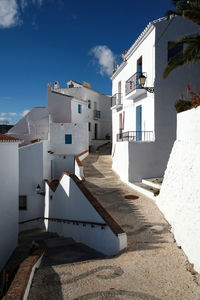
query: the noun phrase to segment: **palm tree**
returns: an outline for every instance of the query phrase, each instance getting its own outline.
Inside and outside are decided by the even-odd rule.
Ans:
[[[174,41],[170,43],[169,48],[179,47],[184,44],[185,46],[183,52],[178,54],[176,57],[169,60],[168,64],[163,73],[163,78],[166,79],[170,73],[172,71],[179,66],[193,62],[194,62],[200,59],[200,34],[198,33],[196,34],[188,35]],[[177,10],[170,10],[167,12],[167,16],[174,15],[180,16],[189,20],[200,26],[200,0],[192,0],[188,1],[184,0],[172,0]]]

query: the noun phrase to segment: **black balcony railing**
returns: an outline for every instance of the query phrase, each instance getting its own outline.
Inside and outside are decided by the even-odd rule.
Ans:
[[[137,72],[127,80],[125,84],[125,95],[127,95],[133,91],[137,89],[141,89],[142,88],[141,85],[140,85],[138,80],[141,74],[145,75],[146,78],[147,76],[145,72],[140,73],[142,72]]]
[[[153,131],[126,131],[128,132],[124,132],[117,134],[117,139],[118,143],[120,141],[153,141],[154,139]]]
[[[111,98],[111,107],[118,105],[116,106],[118,106],[122,104],[122,93],[118,93],[114,94]]]
[[[94,110],[94,119],[100,119],[101,117],[101,112],[98,110]]]

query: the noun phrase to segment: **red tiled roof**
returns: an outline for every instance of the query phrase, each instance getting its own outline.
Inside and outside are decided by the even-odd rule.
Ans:
[[[0,134],[0,142],[20,142],[21,140],[17,138],[7,135],[4,134]]]

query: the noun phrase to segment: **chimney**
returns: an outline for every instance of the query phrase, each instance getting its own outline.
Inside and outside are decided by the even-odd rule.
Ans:
[[[58,81],[55,81],[54,85],[54,89],[59,89],[60,87],[60,86]]]

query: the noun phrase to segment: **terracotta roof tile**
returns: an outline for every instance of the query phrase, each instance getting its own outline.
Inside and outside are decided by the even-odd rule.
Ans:
[[[0,142],[20,142],[21,140],[17,138],[7,135],[4,134],[0,134]]]

